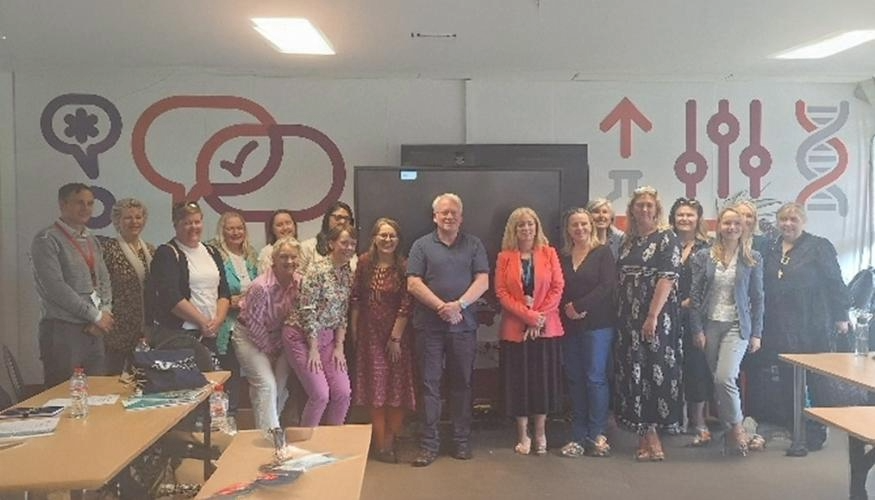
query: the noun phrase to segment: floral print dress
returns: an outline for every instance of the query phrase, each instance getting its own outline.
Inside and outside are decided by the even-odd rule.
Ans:
[[[614,353],[615,383],[615,411],[618,422],[625,427],[642,434],[652,427],[670,433],[679,433],[682,428],[683,414],[682,363],[677,284],[681,254],[677,238],[671,230],[661,230],[645,236],[633,237],[630,244],[621,247],[618,263],[618,335]],[[641,333],[658,281],[664,277],[675,282],[665,304],[658,317],[654,341],[643,341]]]

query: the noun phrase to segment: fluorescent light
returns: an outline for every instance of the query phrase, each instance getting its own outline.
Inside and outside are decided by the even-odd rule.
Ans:
[[[859,30],[847,32],[818,41],[810,44],[785,51],[774,56],[774,58],[783,59],[817,59],[824,58],[849,49],[875,39],[875,30]]]
[[[279,52],[291,54],[335,55],[334,51],[326,37],[305,18],[252,18],[254,29],[270,42]]]

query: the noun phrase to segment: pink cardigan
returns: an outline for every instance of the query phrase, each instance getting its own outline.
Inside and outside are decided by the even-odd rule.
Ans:
[[[522,342],[525,329],[529,326],[536,326],[539,313],[544,313],[546,317],[543,337],[557,337],[565,335],[558,312],[564,286],[564,279],[558,255],[553,247],[543,246],[533,251],[534,267],[534,281],[533,306],[530,308],[526,305],[522,281],[522,267],[520,251],[508,250],[500,252],[497,258],[495,274],[495,293],[503,309],[501,318],[500,331],[501,340],[516,342]]]

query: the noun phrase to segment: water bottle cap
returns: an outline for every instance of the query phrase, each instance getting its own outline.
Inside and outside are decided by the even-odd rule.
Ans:
[[[224,388],[223,389],[223,384],[216,384],[214,387],[214,392],[223,392]]]

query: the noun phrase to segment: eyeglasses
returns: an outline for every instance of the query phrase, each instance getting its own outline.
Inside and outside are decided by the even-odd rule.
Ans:
[[[331,214],[330,217],[335,220],[340,221],[347,221],[351,220],[351,217],[347,215],[339,214]]]
[[[398,238],[397,234],[387,233],[382,233],[375,235],[379,238],[385,240],[393,240],[398,239]]]
[[[681,197],[683,198],[678,198],[675,203],[680,206],[685,206],[696,207],[700,206],[700,202],[699,202],[695,199],[689,198],[685,198]]]
[[[657,191],[654,187],[650,186],[641,186],[643,187],[636,188],[633,192],[634,195],[649,194],[653,195],[657,195]]]

